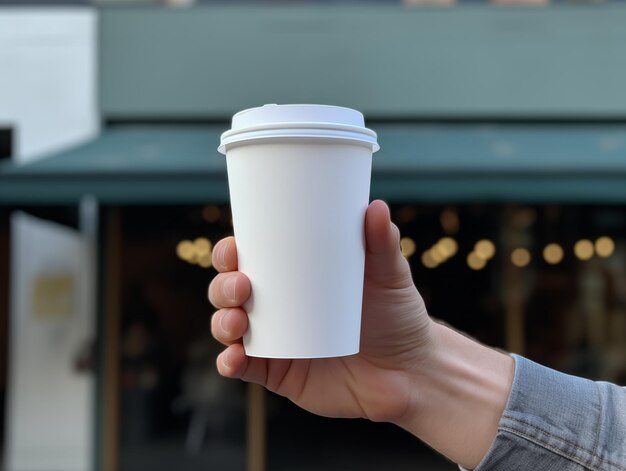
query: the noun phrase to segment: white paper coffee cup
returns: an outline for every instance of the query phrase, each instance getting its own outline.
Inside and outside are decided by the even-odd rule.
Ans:
[[[320,105],[267,105],[238,112],[232,119],[232,129],[222,134],[218,150],[226,155],[231,204],[240,271],[249,277],[253,294],[244,307],[248,313],[249,327],[243,340],[246,355],[270,358],[313,358],[351,355],[359,352],[365,250],[364,219],[369,199],[372,153],[379,149],[375,133],[365,127],[363,115],[357,111],[340,107]]]

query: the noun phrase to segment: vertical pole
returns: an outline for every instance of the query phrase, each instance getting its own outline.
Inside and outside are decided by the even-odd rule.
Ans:
[[[265,402],[266,394],[265,390],[262,386],[248,382],[247,389],[247,471],[265,471],[266,467],[266,411]]]
[[[518,237],[517,230],[514,224],[515,207],[512,205],[507,205],[504,210],[504,242],[505,254],[503,258],[503,274],[504,283],[503,290],[504,294],[505,316],[505,347],[507,351],[523,355],[525,351],[526,342],[525,327],[524,305],[523,300],[523,269],[515,266],[511,263],[510,255],[516,244]]]
[[[100,463],[100,410],[102,370],[101,357],[102,347],[100,337],[102,331],[101,324],[104,312],[99,306],[99,302],[103,297],[100,289],[102,273],[99,256],[102,252],[99,246],[99,226],[100,218],[98,201],[95,197],[89,195],[81,197],[78,208],[79,231],[85,245],[84,258],[89,270],[84,276],[81,294],[88,304],[85,305],[86,329],[86,340],[92,342],[92,353],[93,382],[94,388],[91,393],[92,421],[91,464],[90,471],[99,471]]]
[[[104,317],[102,325],[103,329],[103,385],[102,404],[101,467],[102,471],[115,471],[119,469],[119,438],[120,391],[119,387],[120,369],[120,332],[121,310],[120,285],[121,241],[121,216],[119,208],[110,208],[106,219],[104,273]]]

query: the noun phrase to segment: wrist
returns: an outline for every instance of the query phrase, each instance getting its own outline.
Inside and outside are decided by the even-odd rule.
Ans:
[[[412,388],[411,403],[405,414],[395,423],[413,434],[452,460],[471,470],[478,464],[489,448],[497,432],[497,427],[511,389],[514,372],[514,360],[509,356],[485,346],[441,324],[433,322],[431,344],[428,356],[410,372]]]

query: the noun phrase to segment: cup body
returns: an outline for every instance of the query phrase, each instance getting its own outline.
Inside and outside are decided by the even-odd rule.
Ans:
[[[234,231],[237,247],[239,269],[250,279],[252,295],[244,307],[248,313],[249,327],[243,341],[246,355],[270,358],[314,358],[344,356],[358,353],[359,349],[365,258],[364,217],[368,205],[373,150],[377,150],[374,132],[374,144],[356,139],[319,135],[319,122],[314,129],[316,135],[289,135],[281,137],[278,131],[268,138],[254,138],[225,146]]]

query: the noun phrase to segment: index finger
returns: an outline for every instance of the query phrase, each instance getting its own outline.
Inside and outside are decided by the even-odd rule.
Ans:
[[[218,272],[235,271],[238,265],[235,239],[232,235],[219,241],[215,246],[212,253],[212,264]]]

